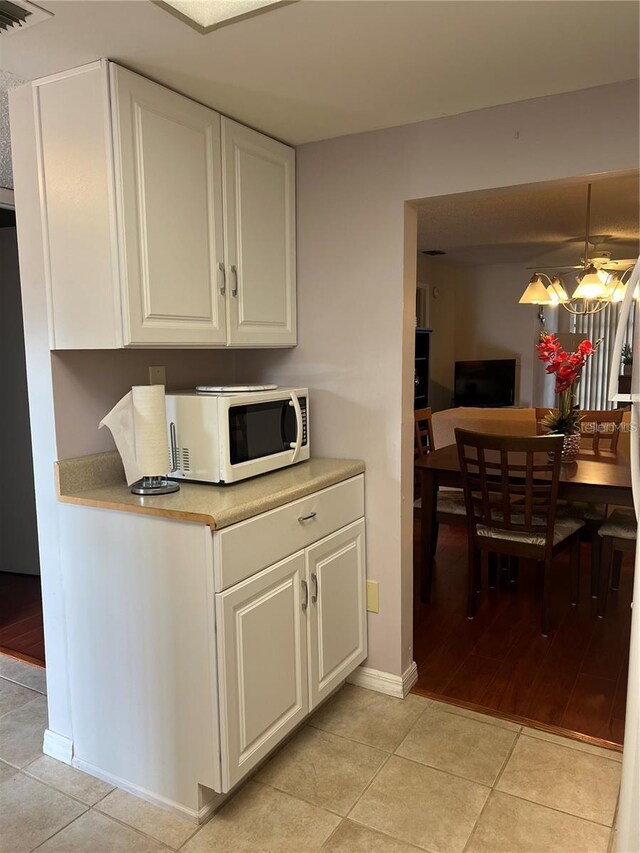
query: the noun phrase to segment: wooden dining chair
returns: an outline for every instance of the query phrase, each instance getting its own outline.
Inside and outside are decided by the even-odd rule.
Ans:
[[[599,528],[607,515],[607,506],[603,504],[594,504],[582,501],[567,501],[559,500],[558,505],[558,515],[577,518],[585,522],[584,538],[591,543],[591,597],[599,597],[601,553],[601,540],[598,535]],[[601,450],[617,451],[620,429],[624,413],[622,409],[616,410],[580,410],[581,445],[590,445],[590,449],[596,454]],[[542,408],[536,408],[536,422],[539,434],[546,434],[541,422],[542,418],[551,410]]]
[[[536,432],[537,435],[546,435],[547,431],[543,424],[543,419],[551,412],[557,412],[557,409],[550,407],[536,407],[535,410]]]
[[[469,536],[469,551],[467,605],[468,618],[474,619],[480,582],[481,553],[490,551],[505,555],[534,560],[543,567],[542,613],[542,634],[548,637],[550,630],[550,599],[552,560],[562,549],[571,548],[571,603],[577,605],[579,594],[580,553],[579,532],[585,524],[582,520],[573,518],[557,518],[557,500],[563,436],[498,436],[471,432],[457,428],[455,432],[465,497]]]
[[[430,407],[415,410],[414,415],[415,436],[414,445],[414,460],[420,459],[426,456],[435,449],[432,422],[432,409]],[[447,490],[438,493],[437,523],[441,523],[457,525],[464,523],[464,517],[466,512],[463,492],[458,490]],[[434,551],[437,544],[437,525],[434,534],[432,547]],[[421,511],[421,499],[414,501],[414,509]],[[421,469],[415,469],[418,474]]]
[[[623,408],[613,410],[584,410],[580,412],[580,422],[581,440],[590,442],[593,453],[597,453],[602,449],[617,453],[620,431],[624,413]]]
[[[435,449],[432,422],[432,411],[431,407],[414,410],[414,459],[422,458]]]
[[[613,567],[613,577],[611,581],[611,588],[615,590],[619,588],[622,554],[626,551],[635,552],[638,526],[637,520],[633,509],[618,508],[613,511],[598,531],[602,541],[602,546],[600,568],[600,585],[598,597],[597,614],[600,619],[605,615],[606,603]]]
[[[438,492],[436,522],[433,533],[431,545],[432,553],[435,553],[438,539],[439,525],[443,523],[457,526],[464,525],[466,512],[464,496],[463,492],[458,490],[446,490]],[[432,422],[432,409],[428,407],[415,410],[414,415],[414,461],[425,457],[435,449]],[[421,498],[416,498],[414,502],[414,511],[418,517],[422,510]],[[423,592],[423,600],[426,602],[430,601],[431,590],[426,588]],[[419,486],[420,469],[415,467],[416,481]]]

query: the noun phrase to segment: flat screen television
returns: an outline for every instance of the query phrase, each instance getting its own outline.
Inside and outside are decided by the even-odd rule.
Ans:
[[[454,406],[485,407],[506,407],[514,405],[515,401],[516,371],[516,359],[501,359],[497,360],[455,361],[454,396]]]

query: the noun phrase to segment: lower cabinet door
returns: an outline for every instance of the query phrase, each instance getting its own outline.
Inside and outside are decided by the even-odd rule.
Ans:
[[[366,614],[366,594],[365,523],[360,520],[321,540],[306,550],[306,558],[310,597],[308,627],[309,659],[309,688],[310,710],[317,706],[367,656]]]
[[[216,596],[220,690],[222,783],[225,792],[241,779],[280,741],[301,722],[308,712],[306,618],[305,610],[308,599],[304,552],[300,551]]]

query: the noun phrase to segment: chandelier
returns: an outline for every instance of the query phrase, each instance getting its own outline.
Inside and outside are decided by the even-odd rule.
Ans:
[[[591,184],[588,183],[584,251],[582,262],[576,268],[581,270],[576,277],[577,286],[570,297],[564,279],[557,274],[551,277],[541,270],[535,271],[519,301],[520,304],[535,304],[542,307],[560,305],[573,315],[589,315],[598,313],[611,303],[621,302],[624,298],[628,280],[634,267],[634,261],[612,262],[606,253],[596,258],[589,258],[589,241],[591,197]]]

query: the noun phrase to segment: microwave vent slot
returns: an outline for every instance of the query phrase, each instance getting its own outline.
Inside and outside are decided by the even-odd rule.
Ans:
[[[188,448],[182,448],[182,469],[185,471],[191,471],[190,460],[190,453]]]

